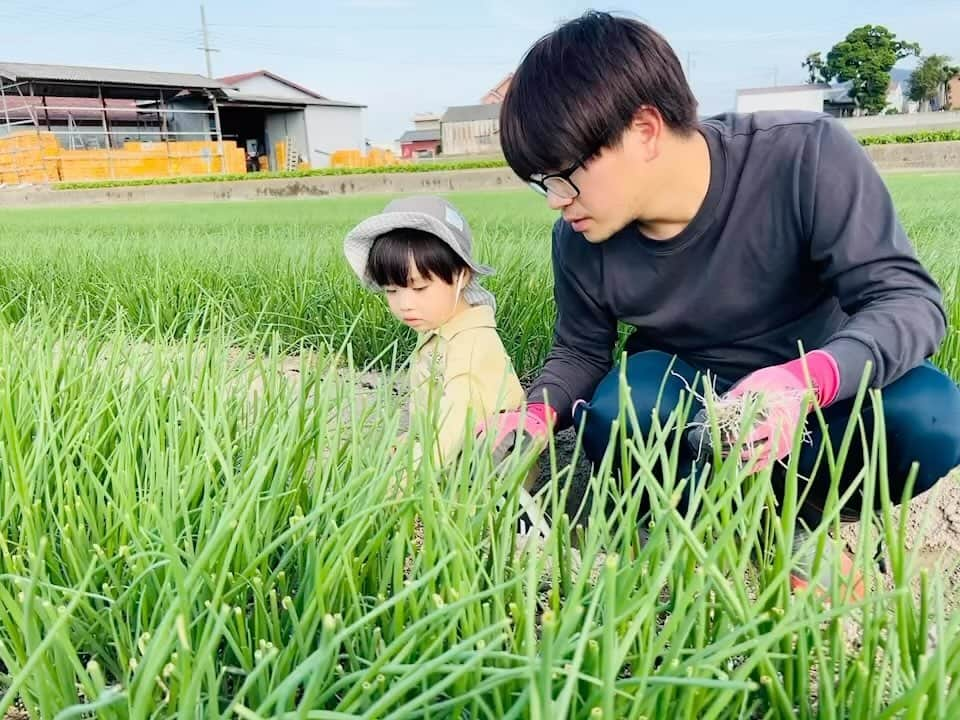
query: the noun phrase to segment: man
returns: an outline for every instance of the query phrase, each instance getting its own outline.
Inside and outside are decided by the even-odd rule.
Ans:
[[[871,387],[882,389],[892,498],[901,499],[911,463],[920,462],[914,493],[923,493],[960,462],[960,388],[927,361],[945,337],[946,321],[940,289],[920,263],[899,221],[885,185],[861,147],[841,125],[823,114],[790,112],[725,115],[698,122],[694,98],[675,54],[661,35],[637,21],[591,11],[542,38],[528,52],[514,76],[501,111],[502,146],[512,170],[546,195],[550,207],[562,213],[553,230],[552,254],[557,314],[553,347],[541,373],[528,392],[529,411],[504,414],[498,421],[499,439],[519,433],[544,438],[551,429],[583,424],[585,454],[596,462],[606,450],[611,422],[618,416],[618,369],[611,367],[619,320],[635,328],[627,343],[626,371],[639,423],[648,422],[659,398],[659,418],[665,423],[686,384],[709,371],[724,402],[748,392],[781,398],[777,411],[755,425],[749,437],[760,466],[786,457],[807,406],[802,391],[811,389],[828,422],[834,447],[838,447],[866,369]],[[812,437],[799,456],[801,474],[810,472],[822,440],[818,423],[808,424]],[[854,452],[841,481],[849,487],[859,469]],[[690,442],[681,458],[681,469],[693,467],[696,451]],[[798,570],[795,588],[811,580]],[[823,498],[825,477],[813,478]],[[869,401],[863,414],[872,423]]]

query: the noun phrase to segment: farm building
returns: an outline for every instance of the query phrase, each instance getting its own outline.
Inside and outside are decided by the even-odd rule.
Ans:
[[[401,157],[405,159],[428,158],[433,158],[441,153],[441,116],[434,113],[420,113],[413,117],[414,128],[405,132],[397,141],[400,147]]]
[[[211,101],[226,98],[221,82],[198,75],[174,73],[16,63],[0,63],[0,135],[11,134],[20,130],[41,128],[57,135],[66,148],[104,148],[120,146],[125,139],[150,141],[159,139],[164,129],[164,118],[170,118],[163,108],[173,97],[183,92],[195,92],[207,97],[206,117],[212,117]]]
[[[0,63],[0,183],[43,182],[243,171],[243,152],[224,146],[219,135],[218,104],[227,97],[221,82],[198,75],[99,68],[11,63]],[[170,100],[183,93],[195,93],[204,99],[202,106],[191,112],[193,129],[180,127],[182,115],[169,107]]]
[[[805,110],[817,112],[822,112],[824,107],[825,93],[831,88],[827,84],[807,84],[802,85],[750,88],[738,89],[736,93],[736,112],[743,113],[765,110]]]
[[[284,169],[303,162],[322,167],[335,150],[358,150],[363,147],[362,105],[334,101],[264,70],[217,80],[198,75],[133,70],[0,62],[0,183],[42,182],[238,172],[263,168]]]
[[[495,104],[502,103],[510,86],[513,76],[512,72],[506,75],[499,83],[488,91],[480,101],[485,104]]]
[[[950,111],[960,111],[960,74],[957,74],[949,80],[946,84],[944,95],[944,104],[943,109]]]
[[[288,138],[292,145],[287,151],[288,155],[297,154],[311,167],[327,167],[331,155],[338,150],[362,151],[365,147],[363,116],[364,105],[330,99],[300,85],[265,70],[220,78],[226,89],[226,100],[221,107],[220,117],[225,139],[235,140],[240,147],[248,148],[254,141],[262,154],[269,155],[272,169],[278,167],[275,151],[276,144]]]
[[[499,116],[501,104],[497,103],[484,103],[475,105],[449,107],[441,119],[442,139],[442,149],[445,156],[455,155],[484,154],[496,153],[500,150],[499,135]]]
[[[837,117],[847,117],[857,114],[856,104],[850,95],[851,83],[847,82],[833,85],[822,83],[737,89],[736,94],[735,111],[742,113],[767,110],[805,110],[817,112],[825,112]],[[917,108],[909,99],[909,81],[910,71],[895,67],[890,73],[891,77],[886,94],[887,109],[896,112],[915,112]]]
[[[500,152],[499,129],[499,119],[500,107],[512,81],[513,73],[509,73],[482,97],[480,104],[449,107],[441,119],[442,137],[442,151],[444,155],[490,154]]]
[[[402,159],[425,158],[433,158],[440,154],[441,144],[441,128],[421,130],[408,130],[397,141],[400,145]]]

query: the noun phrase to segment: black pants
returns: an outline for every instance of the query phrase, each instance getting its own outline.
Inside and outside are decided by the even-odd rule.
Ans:
[[[911,496],[925,492],[960,463],[960,388],[944,372],[925,362],[882,390],[890,498],[896,503],[911,499],[903,497],[911,465],[916,461],[919,465]],[[698,373],[682,360],[658,351],[644,351],[626,359],[626,377],[640,429],[646,434],[651,429],[653,408],[658,407],[660,426],[665,426],[688,384],[692,388]],[[614,368],[598,385],[590,402],[578,405],[574,414],[575,425],[583,428],[583,448],[588,459],[598,463],[607,449],[612,422],[619,416],[619,368]],[[830,489],[829,469],[823,459],[815,477],[810,477],[823,442],[821,424],[814,419],[808,424],[813,442],[802,445],[798,471],[812,482],[802,514],[811,520],[815,520]],[[852,414],[854,400],[838,401],[823,411],[832,447],[838,452]],[[863,466],[862,445],[858,435],[854,435],[839,483],[839,495],[843,495]],[[693,469],[696,458],[693,449],[682,442],[678,472],[681,478]],[[868,395],[863,401],[861,414],[868,437],[872,437],[874,410]],[[859,517],[860,494],[855,492],[842,511],[845,517]],[[730,382],[717,379],[714,386],[719,394],[731,387]],[[687,422],[700,410],[701,404],[694,398]],[[880,498],[879,487],[876,491],[877,504]]]

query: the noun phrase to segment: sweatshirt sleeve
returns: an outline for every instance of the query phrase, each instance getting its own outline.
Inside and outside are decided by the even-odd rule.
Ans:
[[[854,137],[836,121],[826,118],[817,123],[805,147],[800,196],[801,212],[810,243],[811,258],[823,283],[830,289],[849,318],[822,348],[836,359],[841,377],[837,400],[853,397],[857,393],[867,361],[873,362],[869,386],[881,388],[893,382],[936,352],[946,333],[946,317],[940,288],[921,264],[896,213],[890,193],[872,161]]]
[[[617,320],[596,300],[601,287],[601,278],[588,275],[592,269],[577,261],[578,272],[573,271],[565,258],[562,222],[558,221],[553,230],[552,255],[554,282],[554,295],[557,314],[552,347],[539,376],[528,391],[528,403],[543,402],[545,393],[549,404],[558,414],[557,427],[562,429],[572,424],[571,411],[573,403],[578,399],[589,400],[596,387],[612,366],[612,354],[617,338]]]

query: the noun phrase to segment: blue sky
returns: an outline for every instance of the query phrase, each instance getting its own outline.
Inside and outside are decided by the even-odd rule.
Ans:
[[[243,0],[204,0],[212,45],[221,51],[212,55],[215,76],[266,68],[333,98],[368,104],[365,133],[375,142],[391,142],[408,127],[413,113],[473,103],[517,64],[525,49],[542,34],[589,7],[628,14],[652,24],[667,37],[685,65],[689,62],[693,88],[705,114],[731,109],[736,87],[798,83],[805,78],[800,62],[810,50],[827,50],[852,28],[865,23],[885,24],[901,38],[920,43],[925,53],[947,54],[960,62],[960,0],[859,0],[812,0],[791,3],[763,0],[727,3],[680,0],[652,3],[587,4],[565,0],[474,0],[470,4],[448,0],[286,0],[274,3]],[[4,29],[0,60],[122,67],[203,73],[205,65],[200,46],[199,0],[100,0],[59,3],[52,0],[0,0],[0,26]]]

